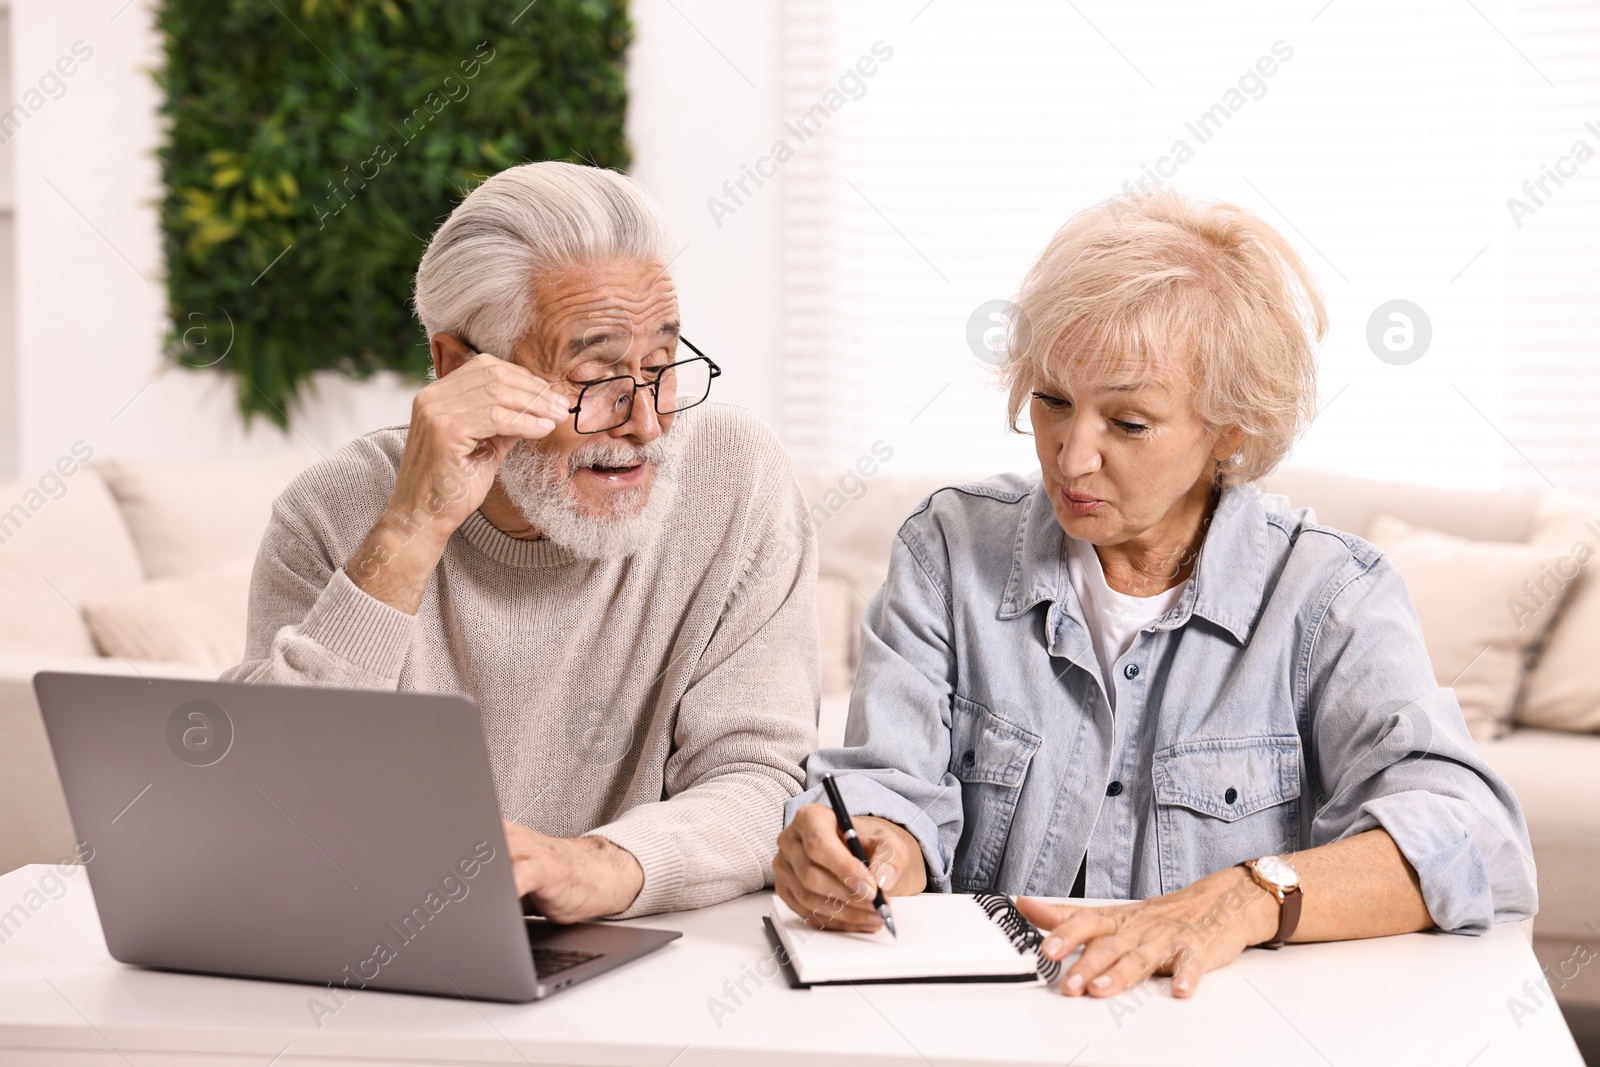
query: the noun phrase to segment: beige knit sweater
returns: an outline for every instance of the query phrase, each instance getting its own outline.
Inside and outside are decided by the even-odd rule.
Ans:
[[[820,689],[815,602],[816,536],[782,447],[765,425],[739,408],[710,404],[679,415],[672,432],[690,435],[681,456],[676,503],[658,539],[632,558],[581,562],[549,542],[512,539],[475,512],[450,540],[414,618],[357,590],[341,569],[378,518],[393,485],[407,432],[403,426],[368,433],[307,470],[278,499],[252,575],[246,660],[223,675],[228,680],[466,693],[480,710],[498,797],[504,816],[552,836],[599,834],[631,852],[644,868],[644,886],[626,916],[709,905],[768,885],[784,804],[803,787],[802,761],[813,748]]]

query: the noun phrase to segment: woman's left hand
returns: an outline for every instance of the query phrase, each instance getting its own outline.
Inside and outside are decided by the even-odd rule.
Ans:
[[[1062,975],[1061,990],[1066,995],[1115,996],[1155,974],[1173,976],[1172,991],[1177,998],[1192,995],[1203,973],[1230,963],[1247,947],[1269,940],[1277,930],[1279,904],[1242,868],[1234,867],[1208,876],[1177,892],[1130,904],[1101,907],[1059,905],[1026,898],[1017,899],[1018,909],[1047,935],[1041,951],[1049,958],[1060,961],[1082,946],[1082,956]]]

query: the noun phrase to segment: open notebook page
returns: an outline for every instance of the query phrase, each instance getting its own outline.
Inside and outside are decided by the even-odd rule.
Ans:
[[[893,897],[889,901],[899,933],[898,940],[885,929],[869,934],[813,930],[774,894],[769,915],[802,983],[815,983],[893,979],[905,980],[1035,974],[1035,954],[1018,952],[1004,932],[970,895],[928,893],[909,897]]]

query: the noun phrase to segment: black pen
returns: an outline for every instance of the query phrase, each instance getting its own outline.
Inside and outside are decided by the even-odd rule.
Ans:
[[[836,816],[839,828],[851,853],[870,871],[869,861],[852,823],[851,817],[832,774],[824,774],[822,782]],[[877,887],[874,905],[887,928],[894,937],[898,936],[890,909],[881,887]]]

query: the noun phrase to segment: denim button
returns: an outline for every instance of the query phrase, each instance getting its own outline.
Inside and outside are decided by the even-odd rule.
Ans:
[[[962,758],[962,763],[964,767],[969,768],[975,764],[975,751],[969,749],[964,754]]]
[[[1238,792],[1236,788],[1230,787],[1226,791],[1224,795],[1225,802],[1231,805],[1238,799]]]
[[[1136,664],[1130,663],[1125,666],[1123,673],[1127,679],[1133,679],[1137,677],[1139,673],[1139,668]]]
[[[1105,794],[1110,797],[1115,797],[1119,795],[1123,792],[1123,784],[1119,781],[1112,781],[1109,785]]]

